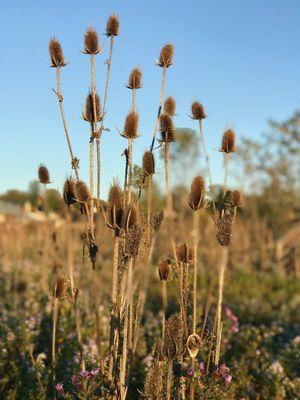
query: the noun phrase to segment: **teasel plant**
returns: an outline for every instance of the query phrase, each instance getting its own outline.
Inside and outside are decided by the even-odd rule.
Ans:
[[[171,260],[169,259],[164,259],[159,262],[158,267],[158,274],[160,279],[162,283],[162,342],[164,341],[166,326],[166,321],[167,299],[167,282],[171,277],[172,273],[172,269]]]
[[[154,155],[152,151],[146,151],[143,156],[142,163],[142,171],[144,179],[146,184],[147,190],[147,229],[148,239],[150,242],[151,238],[151,229],[152,207],[152,195],[153,176],[155,173],[155,162]]]
[[[199,210],[203,209],[206,205],[205,196],[206,190],[205,179],[201,176],[196,176],[192,182],[190,191],[188,204],[193,211],[193,228],[194,244],[193,248],[194,252],[194,262],[193,285],[193,328],[192,333],[193,337],[198,339],[197,337],[198,335],[196,330],[197,328],[197,288],[198,270],[197,266],[198,260],[199,229]],[[194,378],[191,383],[190,392],[190,400],[194,400]],[[195,364],[195,357],[192,357],[192,369]]]
[[[98,208],[101,198],[101,137],[103,133],[107,129],[104,124],[107,112],[107,108],[108,92],[110,80],[112,59],[114,43],[115,38],[120,35],[119,20],[117,14],[113,14],[108,18],[107,22],[105,35],[109,38],[110,42],[109,47],[109,53],[108,57],[106,61],[106,77],[104,90],[102,112],[102,117],[99,130],[96,135],[97,171],[97,202]]]
[[[44,210],[47,214],[49,210],[48,210],[47,191],[47,185],[51,183],[50,178],[49,170],[48,169],[44,164],[40,164],[38,171],[39,182],[44,186],[44,192],[43,196]]]
[[[160,142],[164,147],[165,176],[166,183],[167,213],[170,217],[173,213],[173,202],[171,189],[170,182],[170,166],[169,168],[170,160],[170,144],[176,141],[176,134],[174,125],[172,117],[168,113],[163,113],[160,117],[160,127],[161,137]]]

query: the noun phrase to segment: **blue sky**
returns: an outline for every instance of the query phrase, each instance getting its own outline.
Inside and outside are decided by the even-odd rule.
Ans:
[[[89,72],[88,57],[81,54],[84,32],[90,24],[100,33],[104,32],[107,18],[114,11],[120,16],[121,32],[115,43],[108,108],[107,125],[112,130],[103,137],[103,186],[106,191],[114,175],[122,179],[123,161],[120,157],[126,143],[117,133],[116,126],[121,129],[130,106],[130,91],[124,87],[131,68],[138,64],[143,72],[143,89],[138,92],[141,137],[135,143],[135,162],[140,163],[142,154],[150,142],[156,113],[160,85],[161,69],[153,65],[162,46],[169,41],[175,45],[175,63],[168,71],[167,94],[173,95],[177,102],[176,126],[194,128],[195,123],[187,117],[192,100],[198,99],[205,105],[208,115],[205,125],[208,148],[212,157],[214,179],[220,182],[222,174],[221,154],[215,151],[219,144],[223,130],[228,127],[234,127],[238,139],[243,136],[258,138],[267,127],[267,119],[283,120],[291,115],[300,105],[299,71],[300,63],[300,4],[299,0],[268,0],[236,1],[230,0],[150,1],[40,0],[18,0],[13,2],[1,1],[0,12],[1,48],[0,77],[0,119],[1,149],[0,192],[13,188],[26,189],[30,180],[36,178],[36,169],[41,161],[49,167],[55,188],[61,189],[64,179],[70,171],[68,154],[55,96],[51,90],[55,85],[55,71],[49,67],[48,41],[54,35],[60,40],[69,64],[63,71],[63,88],[67,118],[76,155],[80,158],[82,178],[87,179],[88,161],[88,126],[80,119],[82,105],[89,86]],[[105,54],[96,60],[97,86],[101,96],[105,75]],[[163,179],[162,172],[156,179]]]

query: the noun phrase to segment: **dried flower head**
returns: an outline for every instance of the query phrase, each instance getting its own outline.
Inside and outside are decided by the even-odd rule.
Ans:
[[[163,211],[160,211],[160,212],[153,214],[152,219],[152,226],[155,232],[158,232],[161,226],[162,222],[164,218],[164,214]]]
[[[110,37],[111,36],[118,36],[119,34],[119,19],[117,15],[116,14],[112,14],[109,18],[107,22],[106,31],[106,36]]]
[[[155,163],[154,156],[152,151],[146,151],[143,156],[142,164],[143,168],[143,175],[146,176],[153,175],[155,172]]]
[[[227,207],[218,212],[218,216],[216,222],[216,226],[217,232],[216,237],[220,245],[224,246],[228,246],[230,244],[232,235],[232,219],[233,221],[231,210]]]
[[[184,243],[176,247],[176,254],[178,261],[179,261],[183,263],[187,263],[188,261],[188,249],[186,244]]]
[[[101,114],[100,99],[98,94],[96,92],[95,94],[89,93],[86,98],[85,110],[84,110],[82,114],[82,118],[86,121],[92,124],[93,124],[100,121],[101,119]]]
[[[196,101],[192,103],[191,110],[192,114],[192,118],[196,120],[202,120],[206,118],[206,116],[204,108],[202,104],[197,101]]]
[[[243,198],[242,193],[236,190],[231,192],[231,203],[232,207],[241,207],[243,202]]]
[[[59,42],[54,38],[52,38],[49,43],[49,50],[51,62],[51,67],[56,67],[56,68],[65,66],[66,64],[65,62],[63,53],[62,48]]]
[[[146,399],[151,400],[155,400],[160,399],[162,398],[163,386],[163,379],[162,381],[163,373],[161,363],[155,359],[151,365],[148,370],[145,378],[144,391],[144,395]]]
[[[160,280],[162,280],[167,281],[172,271],[171,263],[170,259],[165,259],[167,260],[161,260],[158,265],[158,272]]]
[[[162,49],[159,58],[158,65],[161,67],[167,68],[171,65],[172,65],[174,53],[174,48],[172,44],[166,44]]]
[[[202,341],[198,334],[193,334],[189,336],[187,340],[187,347],[189,354],[191,358],[195,358],[197,355],[201,346],[202,346]]]
[[[173,360],[182,353],[182,343],[183,327],[182,320],[180,314],[175,314],[170,317],[167,322],[166,327],[166,332],[163,344],[162,351],[164,356],[170,360]]]
[[[57,280],[54,293],[55,297],[61,300],[66,299],[68,296],[68,290],[70,287],[70,280],[63,276],[59,276],[57,279]]]
[[[229,129],[225,131],[222,138],[222,142],[221,151],[227,153],[231,153],[235,151],[235,134],[233,130]]]
[[[122,136],[128,139],[134,139],[138,137],[138,119],[139,121],[138,115],[136,112],[132,111],[127,116],[125,122],[123,134]]]
[[[90,194],[87,185],[82,181],[78,181],[76,184],[76,190],[77,198],[80,202],[85,203],[89,201],[90,199]]]
[[[137,224],[133,224],[129,229],[126,235],[125,248],[125,254],[131,257],[135,257],[138,255],[141,242],[142,238],[142,231],[139,225]]]
[[[49,172],[46,166],[42,164],[41,164],[38,169],[38,174],[39,180],[41,184],[46,184],[44,185],[51,183],[50,181],[50,177]]]
[[[84,52],[87,54],[98,54],[100,50],[98,36],[97,32],[92,28],[90,28],[92,27],[88,28],[85,34],[84,45]]]
[[[164,105],[164,113],[169,114],[167,115],[173,116],[175,115],[176,105],[175,99],[171,96],[170,96],[165,100]]]
[[[171,116],[165,113],[163,113],[160,117],[160,122],[161,140],[164,142],[172,142],[176,141],[176,134],[174,125]]]
[[[76,185],[74,179],[71,177],[65,180],[63,191],[63,196],[64,200],[68,207],[72,204],[76,203]]]
[[[108,216],[109,222],[113,228],[117,229],[116,233],[118,233],[118,229],[122,227],[123,215],[124,215],[123,204],[123,195],[122,191],[117,183],[114,183],[111,187],[109,192],[108,203]]]
[[[203,177],[199,176],[198,176],[194,178],[194,179],[191,186],[191,190],[189,196],[189,203],[188,203],[192,210],[196,211],[204,207],[205,205],[205,181]]]
[[[140,68],[139,67],[135,67],[131,72],[129,78],[127,88],[132,89],[140,89],[142,86],[141,82],[142,78],[142,72]]]
[[[195,252],[193,248],[189,248],[188,251],[188,263],[193,264],[195,260]]]

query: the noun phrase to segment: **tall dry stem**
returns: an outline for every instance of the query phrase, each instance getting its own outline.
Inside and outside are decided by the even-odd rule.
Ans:
[[[170,142],[166,141],[165,144],[165,150],[164,154],[165,160],[165,176],[166,182],[167,202],[167,211],[168,215],[171,215],[173,210],[173,202],[172,195],[170,187],[170,175],[169,171],[170,151]]]
[[[163,280],[162,283],[162,342],[164,341],[166,326],[166,318],[167,300],[167,285],[165,280]]]

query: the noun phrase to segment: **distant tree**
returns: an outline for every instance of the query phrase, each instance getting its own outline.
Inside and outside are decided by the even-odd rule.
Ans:
[[[27,192],[21,191],[16,189],[12,189],[0,196],[0,198],[1,200],[17,204],[22,205],[24,205],[25,202],[29,200],[29,196]]]

